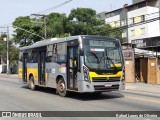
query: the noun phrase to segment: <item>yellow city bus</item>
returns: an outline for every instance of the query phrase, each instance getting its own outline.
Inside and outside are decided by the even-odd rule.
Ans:
[[[55,88],[57,92],[60,96],[66,96],[69,91],[72,91],[82,93],[98,93],[111,91],[116,90],[123,90],[125,87],[124,62],[120,43],[118,39],[103,36],[85,35],[80,35],[78,36],[74,36],[62,38],[56,38],[48,40],[44,40],[33,44],[29,46],[23,47],[20,49],[19,70],[18,74],[19,78],[23,83],[28,85],[30,89],[35,90],[38,86]]]

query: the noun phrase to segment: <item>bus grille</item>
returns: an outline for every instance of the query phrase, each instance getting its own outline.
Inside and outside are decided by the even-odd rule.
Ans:
[[[119,85],[113,85],[110,87],[106,87],[103,85],[95,85],[94,88],[96,90],[106,91],[109,90],[114,90],[119,89]]]
[[[108,77],[110,78],[104,77],[92,77],[92,82],[115,82],[120,81],[120,77]]]

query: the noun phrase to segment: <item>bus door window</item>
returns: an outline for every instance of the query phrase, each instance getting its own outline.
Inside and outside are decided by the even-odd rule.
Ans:
[[[46,55],[46,51],[39,51],[38,64],[38,72],[39,76],[38,74],[39,78],[39,84],[41,85],[45,85],[45,61]]]
[[[77,85],[77,78],[78,64],[78,46],[69,46],[68,49],[68,55],[69,53],[68,58],[68,78],[69,88],[72,89],[77,89],[78,88]]]
[[[22,69],[23,73],[23,82],[27,82],[27,58],[28,54],[27,53],[23,53],[23,65]]]

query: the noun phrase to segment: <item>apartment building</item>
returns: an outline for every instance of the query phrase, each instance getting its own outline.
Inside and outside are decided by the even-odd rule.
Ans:
[[[112,11],[103,13],[103,20],[105,20],[106,24],[110,24],[113,27],[121,27],[123,31],[122,35],[123,41],[123,52],[125,60],[126,78],[126,82],[134,82],[139,81],[148,83],[152,83],[148,80],[154,80],[153,84],[159,84],[160,82],[156,82],[160,80],[160,59],[156,58],[152,58],[148,57],[149,55],[158,57],[158,53],[156,52],[160,52],[160,21],[159,19],[160,15],[159,11],[160,5],[160,0],[133,0],[133,4],[131,5],[126,4],[120,8]],[[133,49],[128,48],[128,45],[132,45],[131,44],[137,48]],[[153,72],[158,77],[154,78],[150,78],[153,76]],[[150,65],[154,70],[156,71],[150,70]],[[157,75],[157,71],[159,71],[158,73]],[[139,48],[141,49],[136,49]],[[151,51],[146,51],[149,50]]]
[[[113,27],[122,27],[123,31],[122,35],[123,41],[123,43],[131,43],[132,40],[151,37],[158,36],[160,36],[160,27],[159,20],[157,20],[155,19],[159,17],[159,0],[133,0],[133,4],[132,5],[128,5],[126,4],[121,8],[108,12],[105,13],[105,17],[102,18],[105,20],[106,24],[110,24]]]

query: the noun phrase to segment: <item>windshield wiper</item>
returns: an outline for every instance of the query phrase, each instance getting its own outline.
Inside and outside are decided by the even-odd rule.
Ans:
[[[101,63],[100,62],[97,55],[91,51],[87,53],[92,53],[95,58],[97,59],[97,63]]]
[[[112,58],[108,56],[103,56],[105,57],[101,57],[100,61],[101,63],[101,60],[108,58],[106,59],[111,61],[111,65],[112,63],[115,69],[116,67],[115,63],[114,63]]]
[[[90,51],[90,52],[88,50],[88,53],[91,53],[97,60],[98,68],[99,71],[100,69],[100,65],[101,59],[100,61],[98,57],[94,52]]]

